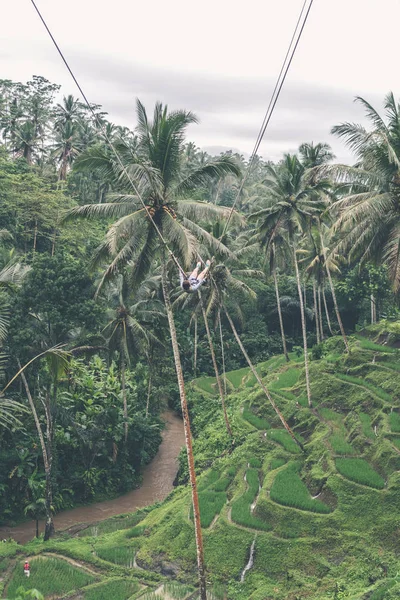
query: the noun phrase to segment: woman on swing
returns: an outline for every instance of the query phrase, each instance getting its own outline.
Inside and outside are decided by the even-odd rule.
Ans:
[[[201,267],[201,262],[197,263],[196,267],[191,274],[187,278],[180,270],[180,284],[183,290],[187,293],[193,293],[199,289],[201,285],[205,283],[207,274],[209,270],[211,261],[207,259],[205,268],[200,274],[199,271]]]

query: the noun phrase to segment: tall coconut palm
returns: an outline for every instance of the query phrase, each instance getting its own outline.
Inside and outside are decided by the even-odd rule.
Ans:
[[[162,305],[158,307],[158,302],[153,299],[151,307],[144,299],[133,303],[132,298],[132,288],[130,284],[129,270],[125,270],[118,275],[112,285],[108,298],[115,307],[109,310],[109,321],[103,331],[108,341],[108,345],[111,352],[118,352],[119,356],[124,417],[125,443],[128,437],[128,408],[126,384],[126,367],[130,365],[131,355],[148,351],[151,342],[160,343],[157,337],[151,333],[147,326],[155,317],[159,318],[164,316],[161,311]]]
[[[299,146],[299,153],[301,162],[303,166],[307,169],[316,167],[327,163],[334,160],[335,156],[329,144],[325,143],[319,143],[315,144],[312,142],[310,143],[304,143]]]
[[[57,348],[51,348],[31,359],[27,364],[22,367],[19,359],[17,362],[19,370],[9,382],[3,391],[4,391],[20,376],[24,386],[28,401],[29,406],[33,416],[41,448],[45,473],[45,505],[46,519],[44,539],[46,541],[54,534],[53,509],[53,457],[54,459],[53,446],[55,429],[54,422],[53,413],[55,402],[57,398],[57,389],[59,380],[64,374],[68,368],[69,354]],[[47,359],[47,366],[51,381],[51,384],[37,390],[37,393],[40,398],[44,411],[45,433],[43,432],[41,422],[31,390],[27,379],[25,373],[26,368],[35,361],[44,357]]]
[[[266,255],[269,265],[269,270],[273,277],[277,305],[277,309],[280,327],[283,351],[287,362],[290,360],[287,348],[282,312],[277,270],[287,265],[288,261],[288,253],[289,247],[287,239],[282,230],[275,231],[272,239],[259,237],[258,238],[260,245],[266,249]]]
[[[325,209],[326,204],[320,194],[321,191],[325,191],[330,182],[323,180],[310,182],[307,176],[307,171],[296,156],[287,154],[277,166],[267,165],[268,178],[264,181],[268,189],[268,207],[252,214],[251,219],[256,221],[259,234],[262,239],[273,240],[277,232],[283,230],[288,237],[297,283],[301,314],[307,396],[309,406],[311,406],[311,393],[309,375],[309,361],[308,357],[306,323],[298,260],[298,238],[309,229],[312,218]]]
[[[168,282],[168,267],[173,265],[175,281],[178,276],[176,264],[167,262],[171,251],[184,268],[188,268],[190,262],[194,261],[197,244],[200,240],[210,248],[217,248],[217,240],[200,225],[204,221],[225,217],[230,213],[227,208],[194,201],[190,196],[195,188],[206,183],[212,178],[231,173],[239,176],[240,170],[232,159],[225,157],[205,162],[202,166],[182,174],[182,157],[186,127],[198,121],[190,111],[170,111],[160,103],[156,104],[152,122],[142,104],[138,99],[137,104],[137,146],[135,151],[123,144],[119,144],[120,159],[125,168],[101,148],[93,148],[78,159],[79,168],[101,168],[105,177],[117,183],[124,192],[115,198],[115,202],[78,207],[69,216],[102,216],[118,218],[110,228],[103,243],[97,253],[96,260],[112,258],[102,280],[113,278],[118,269],[131,260],[133,264],[132,279],[137,283],[143,280],[156,260],[161,263],[161,282],[168,321],[181,401],[193,505],[197,555],[201,599],[206,600],[206,584],[203,548],[197,488],[189,416],[186,399],[184,380]],[[136,188],[132,194],[129,178],[135,182]],[[161,240],[155,225],[168,245],[168,250]],[[221,244],[222,251],[229,255],[229,250]]]
[[[17,156],[23,156],[28,165],[32,165],[35,150],[39,148],[39,138],[34,123],[30,121],[25,121],[22,125],[17,128],[15,132],[15,140],[14,151]]]
[[[341,234],[341,238],[337,246],[339,252],[348,256],[353,263],[358,262],[362,265],[369,261],[386,264],[396,294],[400,291],[400,142],[400,105],[396,102],[393,93],[389,93],[384,100],[385,113],[382,118],[367,100],[357,96],[356,101],[362,105],[370,124],[368,128],[352,123],[344,123],[334,127],[331,132],[340,137],[354,153],[357,161],[354,167],[346,165],[334,165],[321,168],[321,176],[329,175],[338,183],[347,185],[347,193],[333,205],[332,211],[338,217],[333,229]]]
[[[315,257],[316,261],[308,272],[314,271],[314,275],[317,275],[315,283],[318,289],[318,302],[314,301],[316,309],[317,337],[323,338],[321,300],[321,295],[323,272],[327,275],[332,294],[335,311],[341,333],[347,353],[349,351],[349,347],[339,310],[334,286],[332,278],[331,271],[338,271],[337,265],[332,257],[328,258],[324,238],[327,233],[322,227],[321,214],[316,219],[319,240],[318,249],[314,243]],[[318,168],[332,161],[335,157],[330,146],[325,143],[314,144],[304,143],[299,148],[299,152],[302,164],[306,169],[309,169],[308,178],[310,185],[315,184],[318,178]],[[325,296],[324,297],[325,307],[330,330],[329,314],[327,310]],[[311,236],[311,240],[316,241],[315,237]],[[321,270],[321,266],[323,267],[322,272],[316,272]],[[323,195],[326,190],[322,190]]]
[[[333,300],[336,317],[339,325],[340,330],[345,346],[347,352],[349,352],[349,346],[346,334],[344,328],[339,309],[337,299],[335,288],[332,277],[332,271],[338,272],[339,270],[335,261],[335,257],[332,253],[329,258],[325,244],[323,226],[320,217],[316,218],[318,226],[318,230],[324,268],[327,275]]]
[[[65,181],[68,169],[82,148],[82,142],[84,141],[80,136],[83,113],[82,103],[71,95],[68,96],[63,98],[62,104],[57,104],[53,112],[54,123],[55,139],[53,149],[53,154],[60,165],[58,175],[60,181]]]

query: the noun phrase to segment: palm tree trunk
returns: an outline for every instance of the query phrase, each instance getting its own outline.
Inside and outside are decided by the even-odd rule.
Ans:
[[[320,338],[320,333],[319,318],[317,302],[316,282],[314,280],[313,283],[313,290],[314,310],[314,315],[316,327],[317,343],[318,344],[320,344],[321,339]]]
[[[152,378],[150,370],[150,367],[149,370],[149,376],[148,387],[146,405],[146,411],[145,416],[147,420],[149,412],[149,407],[151,395],[152,387]]]
[[[189,475],[192,492],[192,498],[194,521],[196,543],[198,571],[200,588],[200,600],[207,600],[205,568],[204,563],[204,556],[199,504],[196,478],[189,416],[186,398],[184,382],[179,350],[174,319],[168,288],[165,257],[163,257],[162,268],[162,286],[170,333],[179,390],[184,427],[188,464]]]
[[[324,335],[323,327],[322,314],[321,292],[321,287],[319,283],[317,292],[318,296],[318,307],[319,317],[320,329],[321,341],[323,341],[325,336]]]
[[[310,408],[312,406],[311,399],[311,394],[309,376],[309,364],[308,357],[307,340],[306,327],[305,314],[302,294],[300,277],[299,272],[295,247],[293,246],[293,251],[295,271],[299,297],[301,315],[302,331],[303,337],[304,357],[305,369],[306,385],[308,404]]]
[[[46,519],[44,537],[44,541],[48,541],[55,533],[54,524],[52,516],[52,503],[53,505],[52,496],[52,485],[51,460],[49,468],[45,470],[45,478],[46,480],[45,497]]]
[[[322,288],[322,293],[326,316],[329,330],[331,335],[333,336],[333,332],[332,330],[330,318],[328,309],[327,304],[325,292],[324,288]]]
[[[274,267],[273,274],[277,304],[278,313],[282,340],[283,351],[287,362],[289,362],[289,357],[287,349],[285,334],[282,314],[280,300],[278,281],[276,271]]]
[[[207,316],[204,308],[204,304],[199,290],[199,294],[202,312],[204,322],[206,330],[207,338],[209,346],[214,369],[215,374],[220,397],[227,431],[229,436],[232,438],[233,436],[228,417],[226,409],[225,399],[221,381],[217,364],[215,354],[213,343],[209,327]]]
[[[330,286],[336,315],[339,326],[344,343],[345,344],[346,352],[349,353],[349,347],[347,337],[344,329],[339,310],[336,295],[334,286],[329,267],[327,263],[326,252],[325,248],[322,234],[321,229],[321,225],[319,222],[319,227],[321,243],[323,253],[325,270],[326,270]]]
[[[128,435],[128,410],[127,403],[126,380],[126,376],[125,369],[126,369],[124,352],[122,350],[121,363],[121,384],[122,392],[123,406],[124,424],[125,440],[125,444],[127,443]]]
[[[36,538],[39,538],[39,521],[40,520],[36,519]]]
[[[221,320],[220,311],[219,311],[218,315],[219,331],[220,335],[221,353],[222,361],[223,375],[224,391],[225,396],[227,392],[226,379],[225,358],[224,345]]]
[[[290,435],[297,445],[304,451],[304,447],[297,439],[280,411],[276,405],[274,401],[269,392],[262,381],[257,371],[253,365],[242,343],[237,331],[231,318],[225,306],[224,309],[226,315],[235,338],[250,368],[258,383],[264,392],[267,398],[280,420],[282,424],[286,430]]]
[[[38,223],[36,218],[35,220],[34,233],[33,248],[33,252],[37,251],[36,250],[37,241],[38,227]]]
[[[35,423],[41,447],[45,471],[46,485],[45,500],[46,520],[44,541],[47,541],[54,533],[54,525],[52,515],[52,466],[51,453],[45,443],[43,434],[36,409],[25,374],[23,371],[20,371],[21,376]],[[21,365],[18,359],[18,367],[21,370]]]
[[[373,294],[371,293],[370,297],[370,301],[371,319],[371,324],[375,324],[376,322],[376,304],[375,299]]]
[[[194,371],[194,378],[196,378],[197,374],[197,334],[198,336],[197,327],[198,325],[197,320],[197,316],[195,314],[195,322],[194,341],[194,367],[193,365]]]

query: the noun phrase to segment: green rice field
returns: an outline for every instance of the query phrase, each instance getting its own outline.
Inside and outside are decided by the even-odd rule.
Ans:
[[[232,505],[231,516],[232,521],[243,526],[263,530],[270,530],[271,527],[253,515],[251,511],[251,506],[258,494],[259,490],[259,480],[258,471],[253,468],[249,468],[246,472],[247,489],[241,497],[234,501]]]
[[[336,466],[339,473],[348,479],[357,483],[365,485],[373,488],[380,489],[384,489],[384,480],[364,459],[356,458],[336,458]]]
[[[95,579],[92,575],[70,564],[66,561],[61,559],[51,557],[47,558],[41,557],[39,558],[32,558],[30,562],[31,570],[29,581],[29,587],[39,589],[45,598],[52,596],[61,596],[73,590],[78,590],[91,583],[94,583]],[[19,587],[26,587],[26,578],[23,572],[23,560],[17,562],[10,582],[7,588],[7,597],[14,598]]]
[[[279,472],[276,476],[270,491],[270,497],[273,501],[283,505],[307,511],[325,514],[330,512],[330,508],[320,500],[312,498],[306,486],[299,476],[300,465],[292,461],[287,467]]]

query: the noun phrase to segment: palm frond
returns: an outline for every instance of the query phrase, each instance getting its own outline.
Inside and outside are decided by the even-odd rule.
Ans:
[[[231,221],[233,225],[240,226],[244,225],[245,220],[243,216],[235,210],[230,209],[232,208],[212,204],[207,202],[203,202],[187,200],[183,200],[178,203],[178,211],[180,215],[197,223],[205,220],[208,221],[214,221],[218,219],[222,221],[226,220],[231,214]]]
[[[230,174],[240,178],[241,173],[241,169],[235,160],[228,156],[221,156],[221,157],[213,160],[200,167],[178,182],[175,186],[171,188],[171,193],[177,196],[185,196],[188,194],[192,193],[195,188],[207,185],[207,184],[211,179],[220,178]]]
[[[204,229],[189,219],[183,218],[182,221],[183,226],[193,234],[194,234],[195,238],[203,244],[208,248],[210,252],[215,252],[217,251],[223,255],[228,257],[232,259],[232,260],[236,260],[235,253],[233,252],[226,246],[220,241],[218,240]]]
[[[129,197],[126,201],[120,202],[97,204],[91,204],[75,207],[69,210],[61,219],[61,223],[67,223],[72,221],[79,217],[84,218],[99,218],[97,217],[112,218],[116,217],[120,218],[129,214],[137,210],[138,206],[137,203],[133,203]]]

